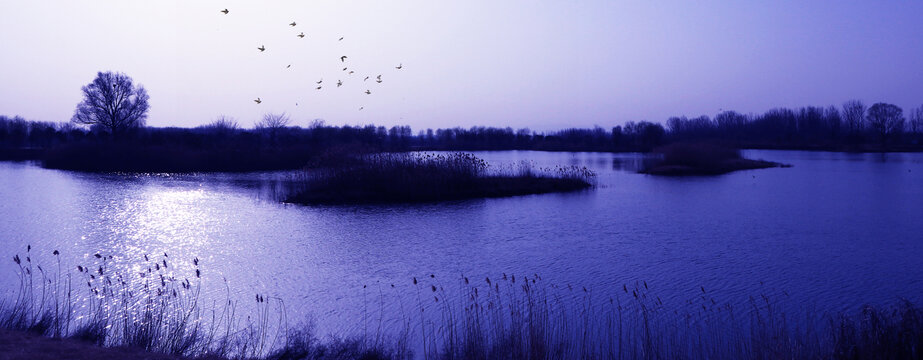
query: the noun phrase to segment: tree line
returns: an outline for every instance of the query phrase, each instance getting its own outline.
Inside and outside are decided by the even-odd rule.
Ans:
[[[742,148],[816,149],[848,151],[923,151],[923,105],[906,112],[894,104],[876,103],[869,106],[858,100],[847,101],[840,106],[788,108],[775,108],[760,114],[745,114],[725,110],[712,117],[705,115],[696,117],[672,116],[663,124],[646,121],[631,121],[615,127],[572,128],[540,133],[526,128],[517,129],[479,126],[420,130],[414,133],[410,126],[330,126],[318,118],[305,127],[292,125],[292,119],[284,113],[267,113],[251,128],[243,128],[232,117],[220,116],[209,123],[195,128],[155,128],[146,126],[149,96],[143,87],[123,73],[99,72],[93,81],[82,88],[83,97],[70,121],[57,123],[26,120],[19,116],[9,117],[0,115],[0,159],[34,158],[81,168],[89,167],[94,159],[107,158],[114,163],[130,164],[133,156],[164,163],[188,162],[182,169],[196,169],[217,162],[216,169],[241,170],[301,166],[306,160],[333,149],[341,151],[478,150],[621,151],[648,151],[670,142],[708,142]]]
[[[847,150],[918,150],[923,148],[923,106],[912,109],[906,119],[901,108],[891,104],[879,103],[867,106],[860,101],[851,100],[841,106],[789,108],[775,108],[758,115],[724,111],[711,118],[706,115],[695,117],[678,116],[669,118],[664,125],[648,121],[632,122],[610,128],[572,128],[548,132],[536,132],[526,128],[519,129],[478,126],[420,130],[415,133],[410,126],[331,126],[318,119],[305,126],[292,126],[290,117],[284,114],[268,113],[251,129],[242,128],[233,118],[222,116],[208,124],[194,128],[160,128],[137,126],[121,129],[117,135],[99,124],[86,127],[70,122],[29,121],[19,116],[11,117],[0,115],[0,148],[49,148],[65,144],[112,141],[114,137],[123,136],[136,143],[204,147],[245,144],[261,147],[292,145],[298,143],[317,146],[328,145],[360,144],[377,150],[396,151],[415,149],[446,150],[514,150],[591,151],[645,151],[668,142],[685,141],[715,141],[738,147]]]

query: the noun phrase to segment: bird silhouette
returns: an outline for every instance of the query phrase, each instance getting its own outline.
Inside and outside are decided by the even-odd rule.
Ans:
[[[319,86],[315,89],[320,90],[321,90],[322,86]]]
[[[365,93],[367,94],[371,94],[370,90],[366,90]]]
[[[262,52],[264,52],[266,50],[264,45],[261,45],[261,47],[256,48]]]
[[[315,83],[320,84],[321,84],[323,80],[324,79],[321,79]]]
[[[359,109],[360,111],[364,109],[364,107],[360,107]]]
[[[296,26],[296,22],[293,21],[293,22],[288,25],[295,27],[293,26]]]
[[[400,64],[395,68],[399,70],[402,69],[402,64]]]
[[[341,85],[343,84],[341,80],[338,80],[337,83],[337,87],[343,86]]]
[[[354,73],[355,72],[351,70],[347,73],[349,74],[350,74],[350,75]]]
[[[305,36],[306,35],[302,32],[299,34],[295,36],[298,36],[300,38],[304,38]]]
[[[344,55],[345,56],[341,56],[341,58],[340,56],[341,62],[345,62],[345,59],[348,57]]]
[[[381,80],[382,75],[380,74],[375,77],[379,80]]]
[[[366,76],[363,81],[367,81],[369,78],[369,76]]]
[[[340,37],[338,41],[342,41],[344,38],[345,37]]]
[[[226,15],[230,12],[229,11],[228,9],[224,9],[224,10],[219,11],[223,13]]]
[[[348,67],[345,67],[341,70],[346,71]]]
[[[256,102],[258,104],[260,104],[262,101],[259,97],[253,101]]]
[[[290,64],[286,66],[286,68],[290,68],[291,66],[291,64]]]
[[[379,79],[375,81],[378,83],[382,83],[382,80]]]

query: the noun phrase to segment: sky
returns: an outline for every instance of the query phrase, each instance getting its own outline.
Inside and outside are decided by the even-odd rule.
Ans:
[[[278,1],[0,0],[0,114],[42,121],[68,121],[81,97],[80,88],[92,81],[98,71],[124,72],[146,88],[151,98],[148,125],[192,127],[208,123],[220,115],[235,117],[242,127],[250,127],[264,114],[286,112],[294,125],[307,126],[316,118],[334,125],[410,125],[415,130],[446,127],[497,126],[546,131],[568,127],[614,126],[630,121],[664,121],[672,115],[714,115],[723,109],[756,114],[772,108],[840,104],[849,99],[893,103],[907,110],[923,104],[923,1],[647,1],[425,0],[366,1],[338,0]]]

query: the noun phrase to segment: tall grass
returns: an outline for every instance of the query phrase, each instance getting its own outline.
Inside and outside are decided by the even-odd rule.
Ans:
[[[300,189],[287,201],[302,203],[416,202],[451,200],[485,197],[496,197],[578,190],[590,187],[594,184],[595,174],[586,168],[570,167],[540,168],[524,166],[516,171],[492,167],[483,160],[471,154],[461,153],[438,154],[414,153],[380,153],[356,157],[338,158],[334,161],[323,162],[309,168],[300,180]]]
[[[462,276],[448,280],[432,275],[409,279],[405,285],[390,287],[400,306],[397,322],[384,322],[384,302],[391,298],[380,287],[365,304],[379,307],[378,319],[369,319],[367,309],[356,324],[363,324],[361,333],[348,338],[318,338],[311,323],[290,324],[283,299],[255,293],[250,314],[241,314],[227,287],[227,299],[203,307],[200,300],[201,289],[199,260],[193,259],[195,274],[186,279],[173,275],[173,260],[169,255],[145,255],[144,265],[129,272],[119,272],[111,257],[99,254],[73,269],[60,269],[57,251],[51,270],[36,264],[30,247],[23,256],[15,255],[19,285],[13,296],[1,305],[0,324],[2,328],[33,332],[52,337],[72,337],[104,346],[127,346],[159,353],[208,358],[275,359],[689,359],[910,359],[923,357],[923,319],[919,308],[907,301],[885,308],[865,307],[857,314],[840,313],[828,315],[785,312],[767,295],[754,296],[744,308],[722,303],[702,286],[683,306],[666,305],[644,281],[626,284],[613,293],[598,293],[582,286],[551,283],[536,274],[521,276],[509,274],[478,279]],[[388,329],[382,324],[400,324]],[[370,289],[360,290],[365,298]]]
[[[189,278],[178,278],[171,269],[172,261],[167,253],[160,256],[147,255],[139,272],[116,271],[111,256],[95,254],[88,263],[79,265],[72,269],[61,269],[58,251],[54,251],[56,267],[53,271],[34,263],[30,246],[24,256],[16,255],[13,260],[17,266],[19,286],[13,299],[0,304],[0,327],[31,332],[52,337],[70,337],[104,346],[125,346],[163,354],[253,358],[263,356],[280,347],[287,339],[285,312],[281,299],[260,295],[256,297],[256,313],[243,319],[237,312],[237,302],[229,300],[212,306],[206,312],[199,303],[201,271],[195,258],[195,274]]]

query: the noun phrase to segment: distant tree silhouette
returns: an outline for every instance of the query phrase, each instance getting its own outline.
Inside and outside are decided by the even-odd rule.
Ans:
[[[224,115],[220,115],[215,120],[208,124],[199,127],[199,128],[220,138],[225,139],[239,131],[239,125],[236,119],[232,117]]]
[[[826,127],[828,128],[829,132],[828,136],[832,141],[836,142],[840,139],[842,130],[842,117],[837,107],[831,105],[825,110],[824,117],[826,121]]]
[[[904,119],[902,113],[902,109],[896,105],[884,103],[876,103],[869,108],[866,117],[870,128],[878,134],[882,144],[885,144],[889,138],[898,135],[902,132],[904,124]]]
[[[917,137],[923,132],[923,104],[921,106],[911,110],[910,112],[908,128],[910,133]]]
[[[231,131],[236,131],[239,127],[237,120],[232,117],[224,115],[220,115],[213,121],[204,127],[219,129],[225,129]]]
[[[134,86],[131,78],[123,73],[109,72],[98,72],[97,77],[89,84],[82,88],[84,100],[78,104],[72,119],[73,123],[88,125],[96,125],[111,133],[114,139],[119,139],[127,130],[144,126],[149,106],[148,102],[149,97],[142,85]]]
[[[842,116],[845,123],[847,133],[850,142],[855,144],[860,141],[862,132],[866,109],[865,104],[858,100],[852,100],[845,102],[842,106],[843,109]]]
[[[276,143],[279,131],[285,128],[290,122],[290,118],[284,112],[280,114],[268,113],[264,114],[263,119],[256,124],[256,129],[266,134],[269,136],[271,145]]]

